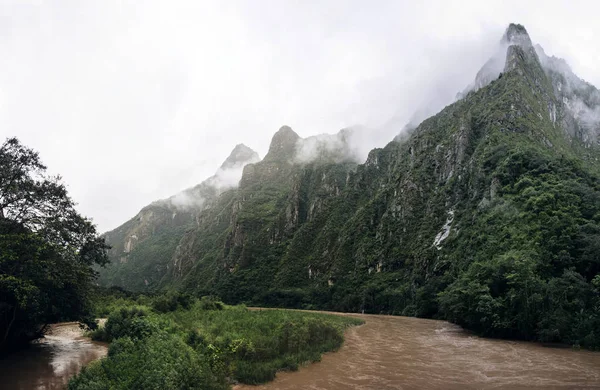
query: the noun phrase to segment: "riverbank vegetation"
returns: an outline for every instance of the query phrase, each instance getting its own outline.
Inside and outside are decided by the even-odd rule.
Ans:
[[[36,338],[43,337],[48,324],[61,321],[75,320],[93,326],[93,321],[90,290],[97,273],[91,267],[96,264],[102,265],[108,262],[104,240],[97,235],[95,227],[89,220],[79,215],[60,177],[49,176],[36,151],[23,146],[15,137],[5,141],[0,148],[0,354],[19,347]]]
[[[93,339],[111,342],[107,358],[92,363],[69,383],[69,390],[94,389],[228,389],[231,383],[259,384],[272,380],[278,370],[296,370],[301,364],[320,360],[322,353],[336,350],[343,344],[343,334],[346,327],[362,323],[360,319],[323,314],[277,310],[250,310],[243,306],[228,306],[211,297],[195,298],[185,295],[173,293],[154,297],[139,296],[135,300],[130,297],[118,296],[111,300],[103,300],[98,306],[99,312],[104,312],[108,301],[112,310],[104,327],[92,332]]]

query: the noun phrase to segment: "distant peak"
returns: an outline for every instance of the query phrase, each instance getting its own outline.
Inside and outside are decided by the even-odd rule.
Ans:
[[[253,150],[247,146],[243,144],[237,144],[234,148],[230,154],[221,166],[221,169],[229,169],[241,166],[249,163],[258,162],[259,158],[258,154]]]
[[[466,96],[469,92],[478,90],[488,85],[493,81],[498,79],[503,72],[518,68],[523,68],[540,62],[526,28],[520,24],[510,23],[506,29],[494,53],[478,72],[473,83],[472,83],[463,91],[457,94],[457,99],[461,99]]]
[[[254,153],[254,151],[243,143],[240,143],[235,146],[231,154],[242,153]]]
[[[532,42],[526,29],[523,25],[511,23],[506,30],[501,41],[510,45],[518,45],[528,47],[532,45]]]
[[[298,138],[300,138],[297,133],[294,132],[291,127],[287,126],[288,125],[284,125],[275,133],[273,138],[283,136],[288,136]]]
[[[267,155],[265,156],[265,160],[281,159],[294,157],[297,142],[301,137],[289,127],[284,125],[273,136]]]

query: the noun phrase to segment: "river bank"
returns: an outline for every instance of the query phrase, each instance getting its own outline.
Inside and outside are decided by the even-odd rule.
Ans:
[[[70,378],[76,374],[87,364],[106,355],[108,348],[107,344],[93,341],[85,337],[77,322],[52,324],[47,336],[35,342],[29,347],[7,356],[0,361],[0,387],[4,389],[17,390],[34,390],[64,389]]]

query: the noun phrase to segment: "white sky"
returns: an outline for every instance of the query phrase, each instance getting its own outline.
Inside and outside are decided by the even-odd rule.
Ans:
[[[418,109],[428,105],[437,108],[467,85],[490,53],[490,43],[497,43],[509,22],[524,23],[534,41],[541,44],[548,54],[565,58],[580,77],[600,86],[600,5],[594,1],[308,1],[260,0],[238,1],[22,1],[0,0],[0,137],[17,136],[25,144],[38,150],[52,173],[61,173],[82,213],[94,219],[101,232],[116,227],[153,200],[165,198],[210,176],[238,142],[247,144],[264,157],[273,133],[286,123],[302,136],[333,132],[350,125],[379,126],[393,118],[403,124]],[[383,146],[395,134],[377,134],[366,147]]]

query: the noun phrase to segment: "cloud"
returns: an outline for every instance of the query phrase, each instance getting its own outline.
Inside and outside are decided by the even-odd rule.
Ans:
[[[363,129],[358,128],[344,129],[335,134],[321,134],[297,140],[294,162],[302,164],[320,160],[339,163],[342,162],[363,162],[364,159],[359,150],[356,140],[356,135]]]
[[[258,155],[253,152],[252,155],[242,155],[234,156],[230,154],[230,159],[233,156],[233,161],[227,160],[216,172],[216,173],[198,185],[180,192],[170,197],[165,201],[159,201],[162,203],[166,202],[170,205],[181,211],[190,210],[202,210],[209,200],[227,190],[237,187],[241,179],[244,167],[248,164],[260,161]]]
[[[595,15],[596,3],[547,1],[431,1],[415,2],[381,1],[374,5],[359,0],[315,2],[250,1],[144,1],[58,2],[6,1],[0,7],[0,137],[18,136],[23,143],[38,150],[52,172],[62,174],[81,212],[93,218],[102,231],[116,227],[147,204],[193,186],[210,176],[235,144],[243,142],[264,156],[274,131],[286,123],[304,138],[360,125],[368,131],[354,133],[361,157],[372,147],[385,145],[412,117],[418,121],[442,108],[467,86],[490,55],[490,43],[498,41],[508,22],[524,23],[533,38],[549,52],[566,58],[579,76],[599,85],[600,31]]]
[[[194,196],[191,192],[183,191],[169,198],[168,202],[178,210],[201,209],[206,202],[206,198],[199,196]]]

